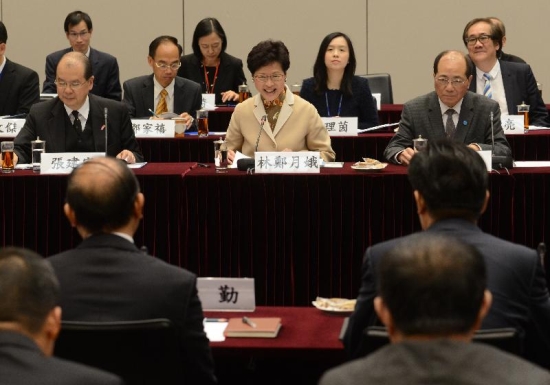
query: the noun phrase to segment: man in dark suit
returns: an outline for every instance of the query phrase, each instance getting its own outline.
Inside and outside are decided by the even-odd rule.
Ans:
[[[550,349],[550,301],[543,267],[535,250],[503,240],[481,231],[476,224],[478,219],[486,209],[489,197],[487,171],[483,160],[473,151],[462,144],[444,140],[430,141],[426,150],[418,153],[413,157],[408,170],[409,180],[412,186],[422,229],[429,233],[452,235],[475,247],[483,255],[488,271],[488,288],[493,294],[493,304],[482,325],[483,328],[514,327],[521,336],[540,343],[544,352],[535,358],[534,346],[525,346],[526,356],[535,361],[548,360]],[[344,342],[349,356],[356,357],[362,354],[361,336],[364,329],[377,323],[372,301],[378,293],[375,284],[376,270],[384,254],[400,240],[391,240],[368,248],[365,254],[362,270],[362,281],[355,310],[350,319]]]
[[[93,31],[92,21],[89,15],[81,11],[75,11],[68,14],[64,23],[64,28],[66,35],[71,47],[63,50],[57,51],[47,56],[46,61],[46,76],[43,86],[42,93],[56,93],[55,79],[57,66],[62,57],[68,52],[74,51],[83,53],[88,57],[92,65],[92,69],[95,80],[93,89],[91,91],[93,94],[114,100],[121,101],[122,94],[119,77],[119,70],[117,59],[113,56],[90,47],[90,42]]]
[[[463,33],[463,41],[467,48],[471,59],[475,66],[474,76],[469,86],[470,91],[489,97],[499,103],[502,115],[518,115],[517,106],[524,103],[530,106],[529,115],[529,125],[549,127],[548,112],[537,86],[535,78],[530,66],[526,64],[497,60],[503,46],[503,32],[489,18],[477,18],[469,22],[466,26]]]
[[[26,67],[8,60],[5,55],[8,35],[4,23],[0,20],[0,116],[25,114],[29,112],[31,105],[38,102],[40,97],[38,76],[36,72]]]
[[[550,373],[520,358],[485,344],[471,342],[472,336],[481,324],[491,305],[491,292],[487,289],[487,272],[484,259],[477,249],[450,236],[431,232],[406,237],[378,259],[377,284],[380,293],[374,300],[374,306],[377,314],[387,328],[391,343],[368,356],[340,366],[327,372],[320,381],[320,385],[350,384],[460,384],[464,385],[487,384],[495,385],[512,384],[550,384]]]
[[[32,251],[18,248],[0,249],[0,385],[31,385],[35,384],[50,385],[72,385],[76,384],[89,385],[111,385],[122,384],[121,380],[112,374],[79,364],[52,357],[55,341],[61,327],[61,309],[58,305],[59,295],[59,284],[49,262]]]
[[[64,310],[63,319],[74,321],[120,321],[159,318],[171,319],[179,335],[183,360],[181,364],[185,371],[184,384],[212,384],[216,382],[209,343],[203,330],[203,313],[196,286],[196,276],[188,271],[166,263],[142,251],[134,244],[133,236],[139,225],[143,215],[144,197],[140,191],[138,181],[130,169],[121,161],[111,158],[94,158],[73,171],[69,177],[64,211],[72,226],[76,228],[84,240],[78,247],[49,258],[59,279],[62,288],[60,303]]]
[[[469,84],[471,79],[471,66],[468,58],[463,53],[456,51],[444,51],[437,56],[434,62],[434,83],[435,91],[416,98],[404,105],[398,131],[390,141],[384,152],[384,157],[389,161],[394,163],[408,165],[415,154],[413,147],[413,139],[421,137],[430,140],[446,137],[465,144],[477,151],[482,150],[490,150],[492,146],[492,132],[494,132],[494,155],[511,155],[511,150],[502,130],[498,103],[480,95],[468,91]]]
[[[181,64],[180,59],[182,49],[176,38],[169,36],[160,36],[152,41],[149,46],[148,63],[153,70],[153,74],[134,78],[123,83],[124,97],[123,102],[127,105],[131,117],[151,117],[151,110],[157,115],[167,112],[174,112],[182,117],[188,130],[192,126],[196,112],[201,108],[202,100],[201,88],[199,84],[187,79],[177,77],[177,71]]]
[[[108,145],[107,154],[123,159],[129,163],[142,162],[143,158],[133,130],[127,110],[122,103],[89,94],[94,84],[90,62],[86,56],[77,52],[68,52],[58,64],[56,81],[58,97],[51,100],[34,105],[26,119],[25,124],[15,139],[15,162],[29,163],[31,159],[31,141],[39,138],[46,141],[46,152],[105,152],[105,122],[107,121],[108,136],[107,141]]]

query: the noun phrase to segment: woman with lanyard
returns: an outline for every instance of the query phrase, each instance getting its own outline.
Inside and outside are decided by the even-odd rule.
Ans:
[[[378,125],[378,115],[376,105],[371,93],[367,79],[358,76],[354,76],[356,67],[356,60],[352,43],[348,36],[343,33],[335,32],[326,36],[321,43],[314,67],[314,77],[304,80],[299,95],[314,105],[322,117],[358,117],[358,129],[364,129]]]
[[[243,71],[243,64],[241,60],[226,53],[227,39],[224,31],[218,20],[214,18],[205,18],[198,23],[195,29],[192,42],[193,54],[186,55],[181,58],[181,66],[178,72],[178,76],[192,80],[202,85],[203,93],[215,94],[215,104],[222,104],[238,102],[238,86],[247,82]]]

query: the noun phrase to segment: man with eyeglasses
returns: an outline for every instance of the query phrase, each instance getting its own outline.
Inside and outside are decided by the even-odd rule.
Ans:
[[[123,101],[129,110],[130,116],[140,118],[153,116],[161,119],[164,113],[175,113],[183,119],[187,130],[196,126],[192,123],[197,110],[201,109],[202,101],[202,90],[200,85],[194,81],[176,76],[181,63],[180,59],[182,52],[182,48],[175,37],[169,36],[160,36],[153,40],[149,46],[148,63],[154,74],[137,77],[123,83],[124,95]]]
[[[413,145],[413,139],[420,138],[431,140],[447,138],[464,143],[476,151],[492,149],[492,132],[494,132],[494,155],[511,156],[511,150],[502,130],[500,118],[500,109],[498,103],[483,96],[468,91],[472,77],[471,73],[472,69],[471,61],[466,55],[458,51],[443,51],[435,59],[433,68],[434,72],[434,83],[435,91],[411,100],[404,105],[398,131],[391,140],[384,152],[384,156],[388,161],[398,164],[408,165],[416,152]]]
[[[475,66],[474,76],[469,86],[470,91],[480,94],[497,101],[499,103],[502,115],[518,115],[517,106],[524,103],[530,106],[529,113],[529,119],[530,125],[545,127],[549,125],[547,109],[538,90],[535,78],[530,66],[522,63],[515,63],[498,59],[503,45],[503,31],[499,28],[488,18],[477,18],[470,21],[463,30],[463,41],[468,50],[469,56]]]
[[[92,36],[93,30],[92,22],[90,17],[87,13],[80,11],[75,11],[68,14],[64,23],[64,30],[71,47],[52,53],[47,56],[45,69],[46,75],[43,85],[42,93],[56,93],[57,89],[55,83],[56,69],[59,62],[66,53],[71,51],[80,52],[86,55],[90,60],[94,77],[94,81],[93,88],[90,92],[96,95],[115,100],[121,101],[122,93],[119,76],[119,66],[116,58],[108,53],[102,52],[90,47],[90,41]]]
[[[107,152],[107,155],[122,159],[129,163],[142,162],[143,158],[133,130],[129,114],[123,103],[100,97],[89,93],[95,83],[90,61],[84,54],[77,52],[69,52],[62,57],[57,67],[56,74],[57,97],[53,99],[33,105],[23,127],[15,139],[15,163],[31,163],[31,141],[39,138],[46,141],[46,152],[51,153],[73,152]],[[106,151],[105,146],[105,139],[106,135],[108,147]],[[107,125],[108,132],[105,131]]]

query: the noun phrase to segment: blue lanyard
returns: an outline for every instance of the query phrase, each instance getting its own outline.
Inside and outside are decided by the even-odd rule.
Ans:
[[[325,92],[325,96],[327,112],[328,117],[332,117],[330,110],[329,105],[328,99],[327,92]],[[340,116],[341,110],[342,101],[343,95],[340,96],[340,97],[338,109],[336,116]]]

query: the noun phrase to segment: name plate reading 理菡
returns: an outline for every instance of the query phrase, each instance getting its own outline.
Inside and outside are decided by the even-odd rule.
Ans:
[[[524,126],[524,119],[523,115],[502,115],[501,118],[501,123],[503,130],[506,135],[517,135],[525,133]]]
[[[132,119],[132,127],[135,133],[135,137],[146,138],[171,138],[175,137],[175,127],[176,121],[171,119]]]
[[[255,311],[255,293],[254,278],[235,278],[213,277],[197,278],[197,284],[198,296],[201,302],[203,310],[208,311]]]
[[[322,120],[330,136],[358,136],[358,117],[323,117]]]
[[[216,109],[215,100],[215,94],[202,94],[202,98],[201,109],[206,110],[214,110]]]
[[[24,125],[26,119],[0,119],[0,137],[15,137],[20,131]]]
[[[92,158],[105,156],[105,152],[96,152],[76,153],[73,152],[69,153],[41,153],[40,172],[42,174],[68,174],[72,172],[72,170],[84,162]]]
[[[320,157],[320,152],[312,151],[304,151],[300,152],[255,152],[255,172],[258,173],[320,173],[320,165],[322,161]]]

